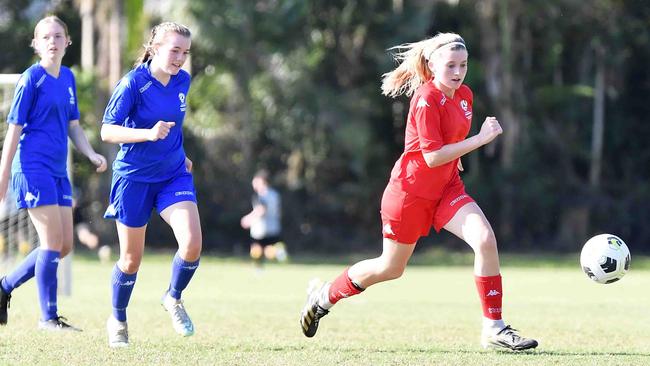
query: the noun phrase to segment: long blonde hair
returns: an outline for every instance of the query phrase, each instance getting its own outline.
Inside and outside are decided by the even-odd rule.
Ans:
[[[151,31],[151,35],[149,41],[143,45],[144,49],[140,56],[137,59],[134,66],[137,66],[148,61],[153,56],[154,46],[160,44],[167,32],[174,32],[187,38],[191,38],[191,32],[186,26],[173,22],[164,22],[153,27]]]
[[[439,33],[435,36],[415,43],[408,43],[396,46],[390,48],[389,51],[395,50],[394,58],[399,64],[395,69],[382,75],[382,84],[381,86],[382,94],[391,97],[396,97],[403,94],[410,97],[421,85],[428,81],[434,76],[428,65],[428,61],[434,57],[436,51],[445,46],[449,45],[451,50],[455,50],[466,49],[465,43],[462,37],[455,33]]]

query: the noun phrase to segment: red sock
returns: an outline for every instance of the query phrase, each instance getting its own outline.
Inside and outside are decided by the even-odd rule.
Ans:
[[[348,275],[348,268],[339,276],[332,282],[330,287],[328,296],[329,298],[329,302],[333,305],[341,299],[356,295],[363,291],[363,289],[351,281]]]
[[[502,280],[501,275],[493,276],[475,276],[475,281],[482,307],[483,311],[484,317],[494,320],[500,320],[502,317]]]

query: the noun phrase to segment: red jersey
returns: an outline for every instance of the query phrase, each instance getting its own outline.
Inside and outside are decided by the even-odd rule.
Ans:
[[[454,94],[453,98],[446,97],[443,92],[436,88],[433,81],[429,81],[418,88],[411,100],[405,135],[405,148],[404,152],[394,165],[389,184],[398,186],[404,191],[423,198],[438,201],[441,197],[445,186],[455,177],[459,175],[457,167],[458,159],[432,168],[428,167],[422,154],[439,150],[444,145],[460,142],[465,139],[470,130],[472,114],[473,95],[468,86],[462,85]]]

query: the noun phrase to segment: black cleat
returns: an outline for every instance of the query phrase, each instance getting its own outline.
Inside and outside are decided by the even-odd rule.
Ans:
[[[51,319],[45,321],[39,320],[38,328],[43,330],[54,331],[70,331],[81,332],[82,330],[71,325],[65,322],[67,319],[61,316],[57,316],[59,317]]]
[[[496,334],[488,335],[484,334],[481,339],[481,343],[484,348],[506,349],[516,351],[526,350],[535,348],[538,346],[538,342],[534,339],[521,337],[517,332],[517,330],[512,328],[508,325],[497,333]]]
[[[2,286],[0,286],[0,325],[6,325],[8,320],[8,309],[10,305],[11,294],[5,292],[2,288]],[[1,279],[0,277],[0,283],[4,280],[3,276]]]
[[[317,281],[312,280],[310,283],[307,291],[308,295],[307,301],[301,312],[300,322],[303,334],[307,337],[312,337],[315,335],[318,328],[320,318],[321,318],[329,313],[329,311],[321,307],[318,303],[318,298],[322,289],[325,285],[316,280]]]

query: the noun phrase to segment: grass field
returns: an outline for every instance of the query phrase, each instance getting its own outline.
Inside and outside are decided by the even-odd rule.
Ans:
[[[471,266],[448,267],[417,265],[409,267],[402,279],[372,287],[360,296],[341,301],[323,321],[316,337],[307,340],[300,331],[298,315],[305,299],[305,286],[312,277],[331,279],[344,268],[340,265],[269,265],[261,275],[247,263],[205,257],[185,296],[187,308],[196,325],[196,336],[181,338],[173,332],[168,316],[159,304],[159,299],[167,285],[171,255],[147,254],[140,271],[128,312],[131,344],[127,349],[108,349],[104,323],[110,311],[109,279],[112,266],[76,257],[73,269],[73,296],[60,298],[59,309],[73,324],[85,329],[82,333],[47,333],[35,329],[39,315],[34,280],[16,290],[11,303],[9,325],[0,328],[0,364],[51,365],[198,365],[208,364],[231,365],[567,365],[650,365],[650,270],[634,269],[620,282],[610,285],[598,285],[586,279],[577,266],[554,268],[546,266],[534,268],[535,262],[518,260],[516,268],[503,259],[504,293],[504,313],[506,321],[541,342],[538,351],[523,353],[484,351],[479,346],[480,309],[472,278]]]

